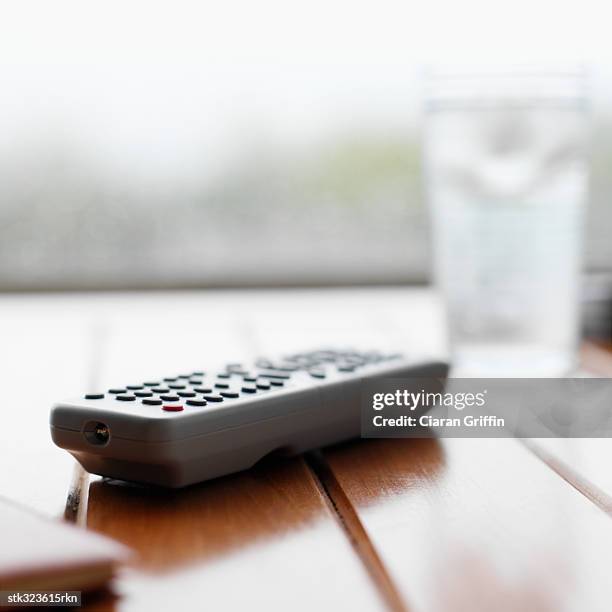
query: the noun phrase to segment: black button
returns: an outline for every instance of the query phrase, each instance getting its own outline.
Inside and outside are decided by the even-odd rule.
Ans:
[[[231,373],[220,373],[216,376],[219,378],[225,379],[229,379],[231,377]]]
[[[223,397],[219,395],[213,394],[209,394],[204,396],[204,399],[208,401],[215,402],[219,402],[223,401]]]
[[[111,388],[113,389],[109,389],[109,393],[114,394],[121,394],[126,392],[126,389],[124,388]]]
[[[258,367],[263,368],[272,368],[273,366],[272,362],[269,360],[264,358],[260,358],[255,361],[255,365]]]
[[[180,391],[176,394],[179,396],[184,398],[187,397],[195,397],[196,395],[196,393],[191,391]]]
[[[177,381],[177,377],[165,377],[163,380],[166,382],[175,382]]]
[[[244,376],[243,379],[246,382],[256,382],[257,378],[256,376]]]
[[[280,380],[270,380],[270,384],[273,386],[281,387],[284,386],[284,381]]]
[[[143,386],[141,385],[127,385],[126,389],[127,388],[129,390],[139,390],[143,389]]]
[[[260,373],[259,376],[265,378],[272,379],[285,380],[289,380],[290,376],[286,374],[278,373],[272,373],[268,372],[266,373]]]
[[[246,386],[242,386],[241,391],[247,393],[254,393],[257,391],[257,387],[254,385],[244,385]]]
[[[153,396],[153,393],[149,391],[137,391],[133,394],[137,397],[141,398],[145,397],[149,397]]]
[[[159,399],[155,398],[152,398],[148,399],[143,399],[142,402],[143,404],[150,405],[161,405],[162,403],[163,402]]]
[[[223,389],[228,389],[230,385],[227,383],[216,383],[215,386],[216,388]]]
[[[368,362],[366,361],[361,359],[353,358],[347,358],[342,360],[339,364],[336,365],[341,366],[346,366],[359,367],[364,365]]]
[[[201,380],[203,379],[191,379],[188,381],[190,385],[201,385],[203,381]]]
[[[325,372],[314,370],[312,370],[308,372],[312,377],[322,379],[326,378],[326,376]]]
[[[85,395],[85,399],[90,400],[102,399],[104,398],[104,394],[102,393],[90,393]]]
[[[189,379],[191,376],[191,374],[182,374],[177,377],[179,379]]]
[[[213,391],[212,388],[208,387],[193,387],[194,391],[198,393],[210,393]]]
[[[201,399],[190,399],[186,401],[187,406],[188,405],[195,406],[204,406],[208,403],[205,400]]]
[[[160,398],[164,401],[168,402],[172,402],[179,401],[179,397],[176,395],[161,395]]]
[[[355,371],[355,366],[337,366],[337,370],[340,372],[351,373]]]
[[[177,390],[180,389],[185,389],[186,387],[186,385],[182,384],[170,384],[167,386],[171,389]]]
[[[195,371],[193,372],[192,372],[191,376],[197,377],[200,376],[204,376],[204,371]]]
[[[155,387],[151,389],[156,393],[168,393],[169,391],[170,390],[166,387]]]
[[[160,385],[160,382],[143,382],[144,386],[151,387],[155,387]]]
[[[219,394],[222,396],[226,398],[237,398],[239,397],[239,393],[238,392],[230,391],[223,391]]]
[[[266,381],[261,381],[256,384],[256,386],[257,388],[263,390],[269,390],[271,387],[270,383]]]
[[[124,401],[133,401],[137,398],[133,395],[117,395],[116,398],[117,400]]]

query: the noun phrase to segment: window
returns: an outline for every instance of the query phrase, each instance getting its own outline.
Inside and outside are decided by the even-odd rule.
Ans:
[[[0,289],[93,288],[419,282],[429,278],[428,224],[420,181],[419,59],[445,36],[444,52],[448,55],[459,41],[466,49],[465,32],[459,38],[452,17],[439,23],[439,8],[431,4],[312,2],[299,7],[280,2],[249,3],[167,4],[163,10],[144,1],[94,7],[78,4],[40,3],[33,21],[29,5],[16,5],[1,31],[0,75],[3,85],[0,152]],[[608,158],[612,155],[612,124],[601,111],[595,159],[594,210],[589,256],[590,266],[610,266],[612,248],[603,227],[610,227]],[[600,111],[609,106],[612,89],[598,88]],[[471,43],[481,52],[472,23]]]

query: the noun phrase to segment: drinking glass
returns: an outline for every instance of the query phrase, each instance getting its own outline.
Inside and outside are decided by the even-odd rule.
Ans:
[[[516,376],[557,376],[568,372],[575,366],[579,333],[579,298],[583,220],[587,195],[588,173],[587,142],[588,112],[585,71],[580,69],[553,71],[524,69],[501,72],[430,72],[426,82],[425,175],[433,232],[435,278],[444,297],[451,353],[456,372],[471,375]]]

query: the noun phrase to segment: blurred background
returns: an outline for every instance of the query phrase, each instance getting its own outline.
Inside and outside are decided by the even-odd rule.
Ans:
[[[429,62],[452,58],[504,61],[510,48],[512,61],[569,57],[582,59],[587,39],[591,44],[588,67],[593,129],[591,186],[584,263],[587,310],[594,333],[609,334],[608,299],[612,261],[612,209],[608,203],[612,180],[612,63],[596,58],[597,25],[583,32],[578,18],[586,12],[584,3],[570,2],[563,10],[549,2],[504,10],[481,3],[463,3],[460,9],[436,2],[316,2],[298,4],[284,2],[131,3],[9,3],[0,22],[0,290],[64,290],[429,283],[431,279],[430,230],[421,177],[422,74]]]

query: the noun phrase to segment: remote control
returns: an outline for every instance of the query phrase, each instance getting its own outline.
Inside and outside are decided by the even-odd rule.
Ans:
[[[258,359],[253,364],[231,363],[220,368],[177,374],[114,388],[53,405],[50,418],[51,434],[56,445],[69,451],[89,472],[109,477],[171,487],[180,487],[246,469],[271,452],[294,454],[360,436],[361,382],[377,379],[411,377],[446,379],[448,367],[444,362],[409,359],[403,356],[348,350],[318,350],[292,355],[278,360]]]

